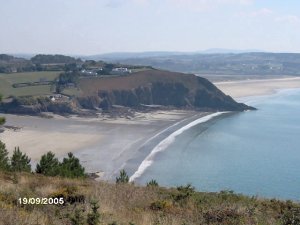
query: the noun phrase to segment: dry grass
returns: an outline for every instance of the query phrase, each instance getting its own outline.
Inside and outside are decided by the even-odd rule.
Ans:
[[[234,194],[229,192],[213,193],[186,192],[175,189],[140,187],[130,184],[119,185],[102,182],[97,182],[89,179],[81,180],[46,177],[34,174],[22,174],[0,173],[0,224],[11,225],[26,225],[33,224],[46,225],[71,224],[67,215],[74,213],[75,209],[82,209],[82,214],[86,215],[90,210],[90,201],[95,200],[99,202],[100,207],[99,211],[101,215],[101,224],[109,224],[115,221],[119,224],[135,224],[146,225],[151,224],[172,225],[197,224],[283,224],[283,218],[286,213],[300,206],[289,201],[285,202],[281,201],[252,198]],[[64,196],[65,198],[72,197],[84,196],[86,202],[69,203],[63,206],[45,205],[19,205],[17,199],[20,197],[50,197],[53,196]]]

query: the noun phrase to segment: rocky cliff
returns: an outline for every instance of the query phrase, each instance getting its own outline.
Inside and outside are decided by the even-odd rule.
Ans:
[[[90,109],[101,108],[108,111],[114,105],[119,105],[134,108],[138,108],[144,105],[156,105],[169,106],[179,108],[190,108],[202,110],[217,111],[237,111],[250,110],[255,108],[234,101],[230,96],[226,95],[210,82],[203,78],[192,75],[156,70],[150,70],[123,77],[118,77],[102,79],[86,79],[81,81],[79,85],[85,94],[77,98],[78,102],[81,107]]]

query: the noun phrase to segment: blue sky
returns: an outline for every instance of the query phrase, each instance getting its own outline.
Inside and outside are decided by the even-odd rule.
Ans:
[[[47,53],[80,54],[88,55],[110,52],[172,51],[198,51],[213,48],[240,49],[257,49],[275,52],[300,52],[300,1],[295,0],[150,0],[27,0],[0,0],[0,25],[1,29],[0,42],[0,53]]]

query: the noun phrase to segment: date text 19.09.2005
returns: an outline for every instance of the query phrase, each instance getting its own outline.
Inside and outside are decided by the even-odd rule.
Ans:
[[[21,205],[40,205],[38,204],[45,205],[63,205],[64,203],[64,198],[60,197],[62,198],[20,198],[18,199],[18,203]]]

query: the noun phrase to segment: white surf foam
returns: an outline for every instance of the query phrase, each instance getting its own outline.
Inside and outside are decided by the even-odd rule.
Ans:
[[[130,182],[131,182],[138,178],[144,173],[146,169],[152,165],[154,156],[159,152],[164,151],[169,145],[173,143],[176,137],[181,134],[185,131],[198,124],[206,122],[209,120],[226,112],[218,112],[200,118],[196,120],[177,130],[171,134],[166,138],[159,143],[143,161],[140,165],[138,169],[130,178]]]

